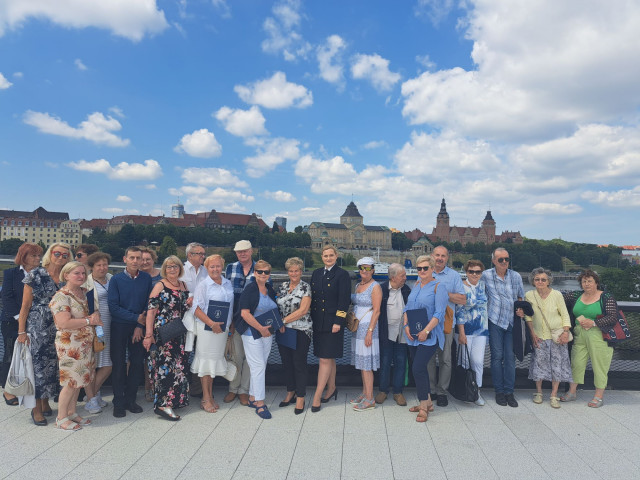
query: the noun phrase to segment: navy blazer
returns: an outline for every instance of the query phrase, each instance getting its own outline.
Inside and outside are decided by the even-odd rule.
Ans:
[[[2,304],[3,308],[1,321],[16,321],[14,317],[19,313],[22,305],[24,284],[22,281],[24,279],[25,275],[24,271],[18,266],[4,271],[2,294]]]
[[[253,314],[257,308],[260,300],[260,292],[257,282],[253,281],[246,285],[240,296],[238,312],[244,309],[249,309],[251,314]],[[244,334],[249,326],[239,313],[236,317],[235,315],[233,321],[236,330],[240,335]],[[268,295],[277,305],[275,292],[272,286],[268,282],[266,285]]]
[[[379,335],[379,343],[381,347],[389,341],[388,336],[388,328],[387,305],[389,297],[389,286],[390,282],[387,280],[380,285],[382,289],[382,299],[378,321]],[[411,289],[405,283],[401,288],[401,292],[406,306]]]
[[[346,313],[349,307],[351,298],[351,280],[349,274],[344,270],[335,264],[326,276],[324,273],[324,267],[315,270],[312,275],[311,280],[311,297],[312,299],[310,311],[313,324],[313,331],[322,332],[331,332],[334,324],[344,327],[346,319]]]

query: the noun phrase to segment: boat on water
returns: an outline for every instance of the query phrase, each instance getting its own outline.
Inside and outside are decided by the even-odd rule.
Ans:
[[[374,270],[373,279],[378,280],[388,280],[388,269],[391,263],[380,262],[379,253],[379,248],[374,258],[376,261],[374,264]],[[407,276],[407,281],[416,280],[418,279],[418,271],[413,267],[411,259],[406,258],[404,264]],[[462,269],[458,272],[463,280],[467,280],[467,275]],[[359,271],[355,269],[354,273],[359,277]]]

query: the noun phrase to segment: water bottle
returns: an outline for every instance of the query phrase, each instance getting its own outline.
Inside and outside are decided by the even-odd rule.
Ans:
[[[98,339],[101,343],[105,343],[104,340],[104,334],[103,327],[98,325],[98,326],[95,327],[95,332]]]

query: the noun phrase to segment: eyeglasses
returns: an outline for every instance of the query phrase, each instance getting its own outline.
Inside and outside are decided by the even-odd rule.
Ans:
[[[61,258],[66,259],[70,258],[68,253],[64,253],[57,251],[53,252],[52,251],[52,255],[57,258],[63,257]]]
[[[508,263],[510,262],[510,258],[508,257],[502,257],[504,258],[499,258],[497,259],[498,263]]]
[[[546,283],[548,280],[545,278],[534,278],[534,282],[539,282]]]
[[[264,275],[270,275],[270,270],[255,270],[256,275],[257,274]]]
[[[166,270],[171,270],[177,269],[181,268],[177,265],[167,265],[166,268]]]
[[[371,271],[375,268],[371,266],[360,265],[362,266],[359,266],[359,270],[362,271]]]
[[[78,253],[74,256],[77,258],[84,258],[82,257],[86,255],[83,253]]]
[[[194,252],[190,252],[189,255],[196,256],[203,256],[206,254],[203,252],[197,252],[199,253]]]
[[[428,271],[431,267],[432,266],[427,266],[423,267],[417,266],[416,269],[418,272],[423,271]]]
[[[482,274],[482,270],[467,270],[467,274],[474,275],[478,275]]]

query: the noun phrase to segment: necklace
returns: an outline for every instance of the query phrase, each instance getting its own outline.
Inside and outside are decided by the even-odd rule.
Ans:
[[[169,279],[165,279],[170,285],[176,289],[180,289],[181,285],[178,284],[178,285],[173,284]]]

